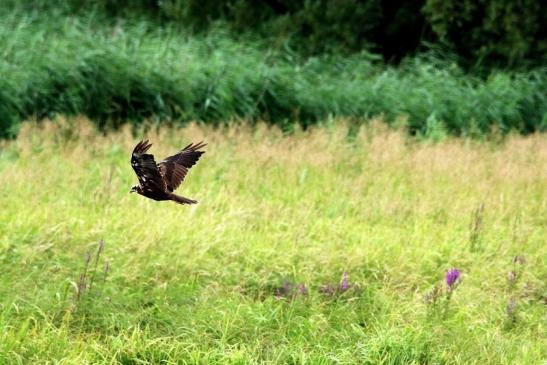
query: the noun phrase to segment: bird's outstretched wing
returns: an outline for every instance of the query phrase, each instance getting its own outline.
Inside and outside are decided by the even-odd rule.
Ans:
[[[165,192],[166,188],[166,185],[152,154],[145,154],[152,145],[147,141],[140,141],[135,147],[132,153],[131,162],[132,167],[136,173],[140,183],[145,189],[154,190],[160,189]]]
[[[190,144],[184,148],[178,153],[172,156],[166,158],[158,164],[159,170],[165,182],[168,191],[172,192],[178,188],[183,181],[188,171],[199,159],[204,152],[198,150],[207,145],[202,142],[195,144]]]

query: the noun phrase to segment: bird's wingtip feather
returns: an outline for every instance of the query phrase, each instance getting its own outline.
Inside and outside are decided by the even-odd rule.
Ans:
[[[133,154],[142,154],[146,152],[152,145],[153,144],[150,144],[148,139],[144,140],[142,140],[138,142],[136,146],[134,147]]]

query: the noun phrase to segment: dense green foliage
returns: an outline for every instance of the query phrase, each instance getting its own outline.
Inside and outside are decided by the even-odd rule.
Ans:
[[[510,0],[491,0],[487,1],[465,0],[427,0],[424,10],[436,35],[467,63],[504,65],[515,67],[522,66],[528,62],[544,64],[547,57],[547,13],[543,1],[531,0],[514,1]]]
[[[39,15],[24,17],[15,12],[3,14],[0,26],[0,47],[3,51],[0,67],[0,132],[2,136],[13,135],[20,120],[34,116],[41,118],[60,114],[89,116],[101,126],[127,120],[138,122],[146,118],[157,120],[220,122],[235,118],[260,119],[286,126],[296,121],[306,125],[323,121],[332,116],[343,116],[357,120],[383,114],[389,122],[406,115],[410,133],[447,133],[459,135],[482,134],[495,126],[503,132],[513,130],[525,133],[545,129],[547,124],[547,75],[544,69],[517,73],[496,72],[486,79],[466,75],[455,64],[420,58],[405,61],[397,68],[386,67],[375,62],[376,58],[365,51],[346,57],[326,55],[304,59],[287,50],[271,50],[258,41],[249,38],[236,41],[220,32],[189,37],[170,27],[157,28],[142,20],[110,25],[93,17],[52,18]]]
[[[541,0],[463,0],[333,0],[162,0],[99,0],[91,2],[84,2],[77,0],[43,0],[27,1],[5,0],[13,6],[31,11],[38,9],[49,11],[53,9],[70,15],[97,12],[105,14],[112,19],[142,17],[164,25],[168,23],[199,32],[221,24],[224,28],[232,30],[232,35],[244,33],[257,33],[275,47],[288,47],[304,55],[316,55],[326,51],[345,54],[368,50],[382,55],[386,61],[398,61],[421,50],[440,47],[456,56],[460,64],[468,68],[479,69],[490,66],[520,68],[532,65],[543,65],[547,56],[547,13]]]

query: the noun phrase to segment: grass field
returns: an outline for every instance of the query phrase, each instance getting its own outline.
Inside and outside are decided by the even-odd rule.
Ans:
[[[255,364],[540,364],[547,359],[545,318],[547,265],[547,135],[475,141],[449,138],[437,143],[420,141],[373,123],[356,132],[343,127],[343,122],[285,136],[275,128],[233,126],[220,129],[191,125],[183,129],[136,132],[154,142],[151,152],[161,158],[192,141],[205,140],[207,153],[191,171],[179,192],[201,202],[191,207],[149,200],[128,191],[137,181],[129,163],[130,151],[138,140],[128,129],[102,136],[84,121],[75,120],[40,125],[25,124],[16,140],[0,143],[0,364]],[[462,271],[458,284],[449,292],[443,276],[452,267]],[[104,240],[102,251],[97,253],[100,240]]]

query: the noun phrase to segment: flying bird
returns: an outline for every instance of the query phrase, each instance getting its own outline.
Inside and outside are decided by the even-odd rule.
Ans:
[[[160,162],[156,163],[153,155],[146,153],[152,145],[147,141],[140,141],[135,147],[132,153],[131,164],[139,180],[139,184],[132,187],[130,192],[136,192],[141,195],[157,201],[171,200],[180,204],[197,204],[196,200],[191,199],[180,196],[173,193],[182,183],[190,168],[195,165],[204,152],[198,150],[207,145],[202,142],[195,144],[189,144],[176,154],[166,158]]]

